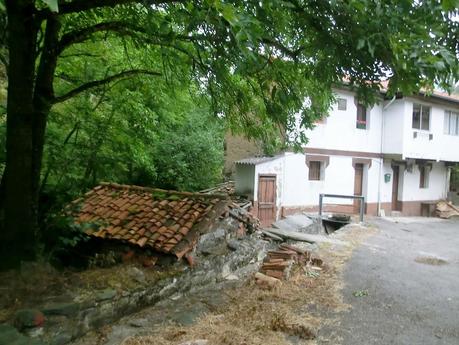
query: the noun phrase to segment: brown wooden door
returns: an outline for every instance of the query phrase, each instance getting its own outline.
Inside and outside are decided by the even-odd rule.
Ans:
[[[398,200],[399,180],[399,166],[394,166],[392,167],[393,171],[393,175],[392,194],[392,210],[396,211],[400,210],[400,204]]]
[[[359,196],[361,196],[363,191],[363,164],[357,163],[356,163],[354,168],[355,168],[354,192],[354,195]],[[359,213],[360,211],[360,205],[361,201],[355,198],[354,203],[354,213]]]
[[[276,175],[260,175],[258,185],[258,217],[262,225],[266,227],[271,225],[275,221],[276,215]]]

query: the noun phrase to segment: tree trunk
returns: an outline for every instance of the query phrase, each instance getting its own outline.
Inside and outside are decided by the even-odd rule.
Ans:
[[[40,188],[40,177],[45,139],[46,126],[49,112],[52,106],[52,102],[54,97],[53,81],[57,62],[58,52],[58,36],[60,25],[58,18],[54,15],[49,17],[46,22],[46,28],[43,49],[37,72],[33,102],[34,106],[33,142],[33,170],[38,173],[34,174],[33,187],[36,192],[38,199]]]
[[[15,267],[23,260],[33,259],[35,252],[37,209],[37,196],[34,187],[35,175],[40,173],[34,170],[33,159],[33,116],[34,112],[33,101],[33,92],[35,72],[35,60],[37,28],[33,17],[34,13],[34,0],[10,0],[6,2],[8,17],[8,39],[9,53],[7,115],[6,156],[4,208],[4,225],[0,232],[0,269]]]

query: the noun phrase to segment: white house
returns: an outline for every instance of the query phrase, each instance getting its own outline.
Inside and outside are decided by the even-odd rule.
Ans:
[[[358,103],[355,93],[340,89],[336,91],[337,101],[326,118],[313,129],[306,132],[309,141],[302,154],[287,152],[274,157],[247,158],[236,162],[236,191],[252,198],[255,212],[264,223],[268,224],[281,216],[301,211],[318,211],[319,193],[347,195],[361,195],[365,197],[366,214],[376,215],[396,213],[406,215],[420,215],[429,211],[430,205],[437,200],[446,198],[449,188],[450,167],[459,162],[459,97],[438,93],[428,96],[423,95],[386,100],[382,93],[380,103],[368,109]],[[357,211],[359,204],[350,199],[330,199],[324,199],[327,211],[352,213]]]

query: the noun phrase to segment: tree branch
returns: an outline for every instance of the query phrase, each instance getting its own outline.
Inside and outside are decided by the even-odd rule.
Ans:
[[[125,79],[141,74],[155,76],[161,76],[161,73],[153,71],[146,70],[140,69],[131,70],[125,71],[119,73],[100,80],[97,80],[86,83],[60,96],[55,97],[53,100],[53,104],[63,102],[81,93],[90,89],[98,87],[118,80]]]
[[[103,22],[77,30],[68,32],[63,35],[60,41],[60,52],[61,52],[71,45],[76,43],[80,43],[87,40],[94,34],[98,32],[107,31],[115,32],[121,35],[129,35],[133,36],[136,34],[147,34],[146,28],[122,21],[112,21],[110,22]],[[164,38],[170,43],[171,40],[178,40],[190,42],[206,38],[204,35],[195,35],[191,36],[185,35],[171,35],[163,36],[156,34],[156,38]]]
[[[111,8],[115,7],[119,5],[134,4],[143,4],[147,6],[181,2],[177,0],[74,0],[70,2],[64,2],[61,0],[59,2],[59,10],[58,15],[74,13],[85,11],[98,8],[107,7]],[[48,8],[38,11],[37,12],[37,17],[40,21],[46,18],[52,13]]]
[[[297,59],[303,48],[301,47],[294,50],[291,49],[285,46],[281,43],[273,39],[266,38],[262,38],[262,43],[275,48],[279,50],[279,51],[295,60]]]
[[[69,32],[63,35],[60,41],[59,46],[59,51],[60,53],[64,50],[71,45],[76,43],[80,43],[88,39],[92,34],[103,31],[112,31],[117,32],[123,34],[127,34],[131,30],[126,27],[129,24],[118,21],[114,21],[112,22],[104,22],[91,26],[77,30]]]

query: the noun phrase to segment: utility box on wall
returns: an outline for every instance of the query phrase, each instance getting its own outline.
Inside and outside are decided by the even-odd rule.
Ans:
[[[391,175],[390,173],[386,173],[384,176],[384,179],[385,183],[389,183],[391,180]]]

